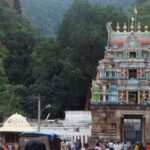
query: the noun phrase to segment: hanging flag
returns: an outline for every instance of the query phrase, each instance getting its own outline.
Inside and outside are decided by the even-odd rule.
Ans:
[[[138,11],[137,13],[137,8],[135,4],[134,13],[135,14],[137,15]]]

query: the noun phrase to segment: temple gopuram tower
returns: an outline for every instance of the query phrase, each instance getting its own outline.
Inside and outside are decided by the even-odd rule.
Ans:
[[[97,73],[96,80],[92,82],[92,86],[91,90],[92,94],[91,101],[92,123],[92,137],[90,142],[94,144],[95,140],[109,141],[112,140],[117,141],[144,142],[142,143],[150,142],[150,33],[148,30],[148,26],[145,26],[143,30],[139,22],[137,26],[131,22],[129,29],[125,22],[123,28],[117,23],[116,31],[113,30],[110,23],[107,24],[108,38],[108,45],[106,46],[104,58],[101,60],[99,60],[99,64],[97,68]]]

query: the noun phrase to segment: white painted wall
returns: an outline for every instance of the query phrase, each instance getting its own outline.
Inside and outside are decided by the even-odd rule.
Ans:
[[[80,137],[82,144],[86,143],[91,135],[91,124],[92,120],[91,113],[90,111],[66,111],[65,114],[65,120],[56,120],[58,121],[50,120],[45,121],[47,122],[42,122],[41,127],[41,131],[54,133],[61,136],[62,137],[67,139],[67,138],[71,139],[75,141],[78,137],[79,139]],[[37,129],[37,126],[34,126],[35,129]]]

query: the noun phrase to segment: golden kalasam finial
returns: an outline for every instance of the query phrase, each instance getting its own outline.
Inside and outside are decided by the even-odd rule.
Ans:
[[[125,22],[123,28],[124,32],[127,32],[127,26]]]
[[[147,31],[148,33],[148,26],[147,25],[144,27],[146,33]]]
[[[132,21],[131,24],[130,28],[131,32],[134,32],[134,25]]]
[[[116,28],[116,32],[120,32],[120,26],[118,21]]]
[[[141,23],[139,21],[137,28],[138,32],[141,32]]]

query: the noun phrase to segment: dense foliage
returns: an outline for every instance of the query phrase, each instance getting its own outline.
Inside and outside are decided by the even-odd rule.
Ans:
[[[111,18],[115,25],[117,21],[124,22],[126,18],[123,12],[119,9],[109,6],[104,7],[91,5],[88,1],[84,0],[76,0],[65,16],[59,30],[58,35],[57,41],[50,39],[45,39],[38,43],[33,54],[34,64],[33,70],[34,76],[36,80],[35,84],[31,85],[31,91],[35,92],[39,92],[46,98],[45,102],[49,103],[53,105],[53,110],[52,112],[54,116],[63,116],[63,111],[72,109],[73,110],[83,110],[87,99],[89,101],[91,82],[92,78],[95,77],[97,63],[99,59],[103,57],[104,47],[106,44],[107,35],[106,37],[106,22]]]
[[[17,67],[20,65],[21,67],[21,62],[17,63],[17,62],[16,56],[11,54],[16,54],[20,51],[20,55],[22,55],[18,58],[22,58],[23,50],[24,49],[20,46],[19,48],[19,45],[23,45],[24,40],[26,36],[30,33],[32,35],[35,31],[31,29],[26,21],[16,12],[11,9],[8,8],[5,2],[6,1],[0,0],[0,51],[0,82],[1,80],[0,89],[0,111],[4,111],[6,115],[8,115],[13,112],[20,111],[21,111],[22,96],[20,93],[22,87],[22,83],[23,81],[20,83],[16,83],[11,79],[15,77],[15,81],[20,79],[16,76],[14,77],[10,75],[14,75],[12,71],[17,70],[21,71],[21,70],[23,66],[22,65],[21,69]],[[20,35],[21,33],[24,38],[22,43],[21,38],[21,36],[17,38],[17,35]],[[14,59],[16,59],[16,63],[15,61],[13,62]],[[28,43],[27,46],[31,46]],[[26,55],[28,54],[25,51]],[[17,65],[15,67],[14,63],[15,64]],[[24,73],[23,71],[22,76]]]
[[[32,83],[32,76],[31,61],[32,63],[31,55],[33,51],[33,48],[35,44],[35,40],[32,34],[28,33],[21,32],[18,32],[14,33],[7,33],[3,39],[3,42],[9,51],[9,52],[5,58],[4,61],[6,73],[7,73],[9,81],[13,84],[20,84],[28,86]]]
[[[150,1],[148,0],[144,0],[140,1],[142,0],[138,0],[138,6],[137,4],[138,14],[137,16],[139,22],[140,21],[143,26],[148,25],[150,28],[150,13],[149,15],[150,9]],[[141,2],[143,1],[143,3]]]
[[[41,94],[41,107],[43,108],[48,104],[52,104],[51,113],[51,117],[63,117],[65,110],[83,110],[86,104],[87,107],[90,96],[91,80],[95,77],[98,60],[102,58],[107,41],[106,22],[113,21],[113,27],[114,29],[118,21],[122,24],[128,20],[125,14],[121,9],[111,6],[93,5],[86,0],[77,0],[72,4],[72,0],[68,1],[67,7],[65,1],[61,1],[60,12],[55,10],[58,15],[57,20],[55,23],[59,24],[59,27],[56,38],[41,38],[29,25],[22,17],[20,13],[8,8],[4,2],[5,1],[0,0],[0,37],[1,41],[0,44],[0,79],[1,83],[0,88],[0,110],[8,114],[17,111],[23,112],[34,118],[37,116],[37,95]],[[142,16],[146,18],[149,11],[149,1],[147,1],[139,4],[137,1],[137,9],[141,12]],[[42,23],[44,29],[44,34],[49,35],[49,31],[43,25],[46,24],[43,20]],[[41,13],[42,20],[43,19],[47,19],[50,15],[46,17],[43,17],[43,12],[38,9],[35,14]],[[46,116],[49,110],[44,110],[42,117]],[[68,9],[63,18],[62,23],[59,23],[66,9]],[[45,11],[53,11],[53,9],[46,9],[47,2],[43,7],[45,7]],[[93,0],[94,4],[100,2],[97,0]],[[55,4],[60,0],[56,0],[51,4]],[[149,23],[147,19],[142,19],[143,21]],[[48,24],[49,29],[51,30],[51,24]],[[40,1],[41,6],[45,1]],[[57,31],[56,24],[53,26]],[[52,21],[56,18],[54,14]],[[17,0],[16,1],[16,6],[19,4]],[[114,4],[118,1],[111,1]],[[142,17],[138,14],[139,19]],[[37,21],[41,20],[39,17]],[[39,1],[35,0],[38,4]],[[105,1],[106,3],[110,1]],[[29,2],[35,1],[33,0]],[[29,7],[30,3],[28,3]]]
[[[31,23],[33,25],[45,36],[56,36],[57,30],[61,23],[63,19],[64,15],[69,9],[73,3],[74,0],[20,0],[22,11],[23,14]],[[132,4],[136,0],[88,0],[93,4],[109,4],[115,6],[121,7],[124,9],[125,9]]]

